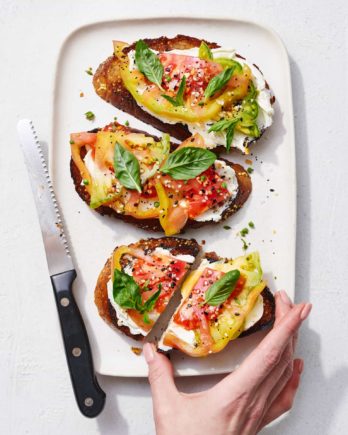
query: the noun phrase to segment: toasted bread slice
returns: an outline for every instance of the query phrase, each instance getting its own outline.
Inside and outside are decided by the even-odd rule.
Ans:
[[[238,189],[236,196],[231,196],[224,202],[223,209],[219,215],[211,219],[204,220],[192,219],[188,218],[184,226],[182,227],[180,232],[184,232],[187,228],[198,228],[208,224],[211,224],[223,221],[239,210],[247,200],[251,192],[252,188],[251,180],[249,174],[241,165],[219,158],[222,163],[233,170]],[[139,218],[126,213],[121,213],[116,210],[112,202],[104,204],[93,208],[102,215],[108,215],[150,231],[162,232],[163,228],[158,217],[153,217]],[[85,145],[80,145],[73,151],[78,153],[78,159],[72,157],[70,163],[70,169],[75,188],[78,194],[83,201],[89,205],[91,204],[91,197],[87,187],[84,183],[84,175],[81,168],[77,165],[76,161],[84,159],[87,153],[88,143]],[[125,135],[130,134],[140,134],[155,141],[161,140],[156,137],[132,128],[121,125],[115,122],[111,125],[118,131],[122,131]],[[100,129],[95,129],[90,133],[96,133]],[[72,147],[77,146],[74,143]]]
[[[161,310],[164,310],[177,289],[186,276],[200,251],[200,245],[193,239],[183,239],[172,237],[170,238],[160,238],[156,239],[152,238],[141,240],[128,246],[130,253],[125,250],[119,251],[120,247],[116,248],[112,256],[108,259],[101,272],[98,279],[95,290],[95,303],[98,309],[99,315],[110,325],[136,340],[143,340],[145,335],[149,332],[155,322],[149,325],[145,325],[141,320],[137,319],[139,329],[147,328],[141,333],[136,333],[136,329],[129,326],[125,320],[126,318],[120,319],[115,309],[115,301],[110,301],[110,293],[108,289],[114,268],[115,253],[121,252],[119,260],[120,266],[122,271],[128,271],[128,273],[133,273],[129,270],[130,260],[133,252],[141,251],[147,256],[151,256],[158,251],[162,254],[173,256],[173,260],[177,257],[188,260],[184,269],[181,269],[179,278],[167,296],[161,304]],[[166,278],[161,279],[162,285],[162,291],[169,291],[164,283]],[[173,264],[168,265],[163,265],[166,269],[171,268],[173,273]],[[151,287],[151,276],[149,275],[149,282],[148,287]],[[136,277],[137,283],[141,282],[138,274]],[[126,310],[118,310],[120,316],[120,311],[123,315]]]
[[[184,283],[181,290],[182,294],[182,300],[169,322],[159,342],[159,349],[167,351],[174,347],[193,357],[200,357],[221,351],[231,340],[251,334],[272,325],[274,321],[275,313],[274,297],[262,280],[262,273],[258,253],[253,253],[231,260],[218,257],[215,253],[207,253],[201,263],[191,274]],[[204,302],[206,291],[226,273],[233,270],[240,270],[240,276],[231,295],[223,302],[218,305],[213,305]]]
[[[193,123],[191,128],[189,123],[183,120],[170,120],[143,107],[134,97],[128,89],[121,76],[122,64],[120,57],[114,54],[102,63],[98,68],[93,78],[93,83],[96,93],[103,99],[123,111],[181,141],[186,139],[197,131],[197,120]],[[248,67],[252,70],[252,79],[256,88],[262,96],[257,98],[260,111],[266,111],[257,117],[259,130],[256,135],[249,134],[235,133],[235,138],[231,146],[237,148],[248,154],[248,147],[262,135],[272,122],[273,111],[272,106],[275,100],[269,89],[269,85],[264,79],[261,70],[254,64],[247,63]],[[151,39],[143,39],[149,48],[158,52],[170,52],[174,49],[177,54],[182,50],[198,49],[203,40],[185,35],[178,35],[173,38],[162,37]],[[215,134],[207,134],[211,139],[209,146],[219,152],[224,150],[226,140],[226,136],[222,132]],[[124,46],[121,57],[126,56],[135,49],[135,43]],[[213,51],[221,47],[216,43],[204,41]],[[246,62],[245,58],[235,53],[234,58],[241,63]],[[218,119],[214,118],[207,128],[205,132]],[[263,117],[268,117],[267,123]],[[240,136],[237,142],[237,135]]]

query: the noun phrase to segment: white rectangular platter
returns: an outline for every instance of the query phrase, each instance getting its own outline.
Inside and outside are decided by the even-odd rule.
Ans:
[[[68,37],[62,48],[56,70],[53,129],[50,153],[50,167],[55,190],[63,213],[78,275],[74,288],[74,292],[89,334],[96,371],[102,374],[117,376],[146,376],[147,368],[143,356],[136,356],[131,350],[131,346],[137,346],[136,342],[112,330],[98,315],[94,302],[94,288],[99,272],[115,246],[133,242],[143,237],[154,236],[123,222],[100,216],[85,205],[76,194],[70,177],[69,164],[70,157],[69,134],[104,126],[117,117],[119,122],[129,121],[131,126],[159,134],[154,129],[119,111],[99,98],[93,90],[92,77],[85,72],[91,66],[94,72],[99,64],[113,53],[112,39],[133,42],[140,38],[165,36],[172,37],[178,34],[185,34],[216,42],[225,47],[233,48],[260,67],[276,97],[274,124],[252,148],[252,155],[247,157],[235,152],[229,157],[247,167],[246,158],[252,160],[253,174],[253,191],[244,208],[226,222],[232,229],[224,229],[222,224],[189,231],[182,237],[194,237],[199,242],[205,240],[205,251],[216,251],[220,256],[234,257],[243,254],[242,242],[237,233],[252,220],[256,228],[250,231],[246,238],[250,244],[249,251],[260,250],[265,276],[272,291],[284,288],[294,297],[296,221],[296,195],[295,150],[290,69],[286,51],[280,39],[270,30],[253,23],[236,20],[180,18],[135,19],[98,23],[80,28]],[[233,341],[221,353],[201,359],[194,359],[173,351],[172,359],[177,375],[198,375],[229,372],[238,365],[260,340],[264,333],[258,333],[253,336]],[[96,117],[94,122],[86,120],[84,114],[88,111],[93,111]]]

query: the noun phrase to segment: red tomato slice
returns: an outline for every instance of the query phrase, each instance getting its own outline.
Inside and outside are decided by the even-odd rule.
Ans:
[[[223,276],[224,272],[214,270],[207,267],[203,272],[194,287],[191,293],[174,317],[174,322],[181,325],[188,330],[198,330],[206,336],[207,329],[205,324],[209,321],[215,320],[221,311],[222,306],[213,306],[204,304],[204,296],[209,287]],[[246,279],[242,274],[237,282],[234,290],[226,302],[227,302],[239,295],[243,289]]]
[[[214,270],[207,267],[203,272],[193,289],[190,295],[186,300],[177,313],[175,314],[174,321],[189,330],[195,329],[199,329],[202,321],[202,315],[206,316],[210,320],[216,318],[219,312],[219,307],[201,305],[204,301],[204,295],[208,288],[216,281],[222,277],[223,272]]]
[[[94,146],[96,141],[96,133],[82,132],[80,133],[73,133],[70,135],[71,139],[76,145],[80,146],[87,145]]]
[[[167,303],[185,274],[187,270],[188,266],[186,262],[175,259],[165,256],[155,256],[154,253],[151,257],[152,263],[148,263],[141,259],[136,259],[133,268],[132,273],[135,280],[142,288],[146,286],[147,290],[142,293],[142,300],[145,301],[161,288],[161,293],[154,308],[159,312],[163,311]]]
[[[224,69],[220,64],[210,61],[200,59],[197,57],[168,53],[160,53],[159,58],[164,68],[164,73],[162,85],[167,91],[172,91],[176,94],[183,76],[185,73],[186,79],[185,96],[191,96],[196,99],[200,99],[203,95],[204,91],[212,77],[214,77]]]

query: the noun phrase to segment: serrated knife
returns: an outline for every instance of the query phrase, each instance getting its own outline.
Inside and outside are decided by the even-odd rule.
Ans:
[[[76,273],[69,250],[57,202],[50,179],[45,159],[33,125],[32,121],[25,119],[18,122],[17,128],[23,153],[28,171],[31,186],[37,209],[47,259],[48,267],[56,302],[70,375],[77,403],[82,414],[88,417],[96,417],[103,409],[105,402],[105,393],[100,387],[95,375],[88,337],[83,321],[72,292],[72,284],[76,277]]]

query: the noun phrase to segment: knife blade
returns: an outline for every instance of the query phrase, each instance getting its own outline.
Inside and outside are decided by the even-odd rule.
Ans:
[[[76,277],[76,273],[70,253],[58,205],[48,171],[46,162],[35,130],[32,121],[25,119],[19,121],[17,127],[21,145],[38,214],[44,246],[46,253],[48,268],[54,293],[60,322],[69,370],[75,396],[78,406],[83,415],[90,417],[96,417],[103,409],[105,402],[105,393],[100,387],[95,375],[88,337],[82,318],[72,292],[72,284]]]

